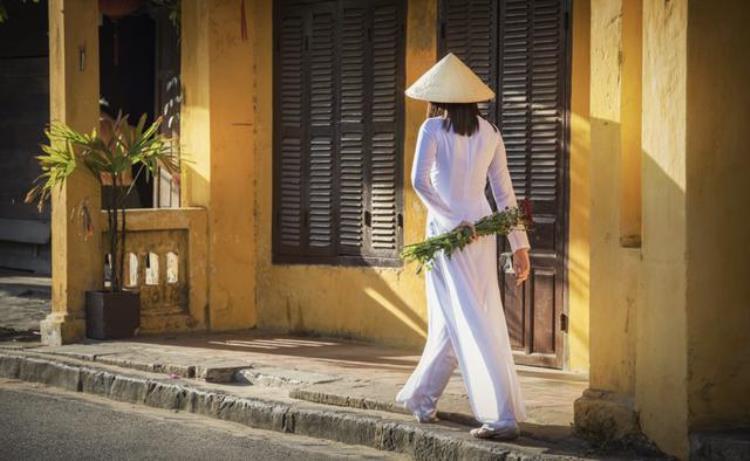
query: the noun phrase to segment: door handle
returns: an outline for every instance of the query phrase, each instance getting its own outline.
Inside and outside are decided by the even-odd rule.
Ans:
[[[506,274],[515,274],[513,263],[513,256],[512,252],[503,252],[500,256],[500,262],[502,266],[503,272]]]

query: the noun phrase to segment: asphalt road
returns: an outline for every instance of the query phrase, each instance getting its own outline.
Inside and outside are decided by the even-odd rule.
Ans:
[[[405,459],[398,456],[363,447],[352,446],[300,436],[252,429],[236,424],[190,414],[132,405],[28,383],[0,379],[0,460],[236,460],[302,460]]]

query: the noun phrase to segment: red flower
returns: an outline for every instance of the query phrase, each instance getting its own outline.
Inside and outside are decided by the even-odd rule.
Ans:
[[[519,207],[522,213],[524,221],[530,225],[533,220],[532,206],[531,202],[528,198],[524,198],[521,202]]]
[[[526,198],[522,200],[521,201],[521,211],[525,217],[531,220],[532,213],[531,200],[530,200]]]

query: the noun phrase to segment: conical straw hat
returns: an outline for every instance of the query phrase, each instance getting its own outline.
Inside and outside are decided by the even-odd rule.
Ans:
[[[452,53],[449,53],[425,73],[405,91],[406,96],[420,100],[443,103],[466,103],[481,102],[493,99],[495,94],[471,69]]]

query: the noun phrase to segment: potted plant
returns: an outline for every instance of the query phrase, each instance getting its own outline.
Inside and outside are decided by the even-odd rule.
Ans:
[[[114,120],[104,118],[99,131],[95,129],[89,134],[78,132],[62,123],[53,121],[45,133],[49,143],[41,146],[43,154],[38,157],[42,172],[25,198],[27,202],[36,202],[41,210],[53,189],[61,187],[73,172],[82,167],[102,185],[112,185],[111,199],[102,202],[108,217],[107,241],[108,251],[104,269],[110,284],[107,289],[87,291],[86,298],[87,336],[98,339],[129,337],[134,334],[140,323],[140,301],[138,292],[124,289],[124,269],[126,229],[125,199],[132,192],[135,181],[143,172],[147,175],[153,174],[160,167],[177,174],[177,166],[172,156],[170,140],[160,134],[161,117],[146,128],[146,115],[142,116],[135,127],[129,127],[127,117],[121,114]],[[134,180],[129,179],[135,170]]]

